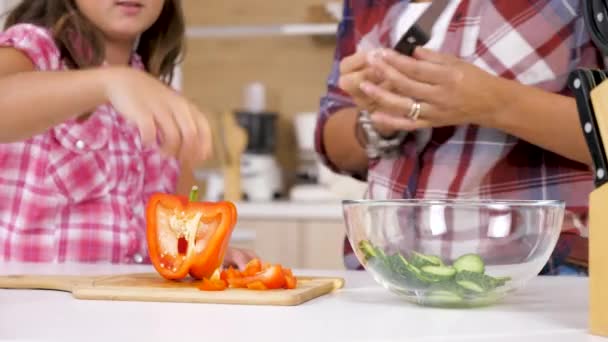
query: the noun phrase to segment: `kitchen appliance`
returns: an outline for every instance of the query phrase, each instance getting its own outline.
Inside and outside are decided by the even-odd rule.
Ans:
[[[298,164],[296,174],[296,181],[290,192],[290,199],[297,201],[333,201],[341,199],[359,199],[363,197],[367,187],[366,183],[358,181],[351,177],[338,174],[331,171],[321,160],[315,150],[314,142],[317,117],[317,112],[302,112],[295,115],[294,122],[294,126],[297,144],[298,148],[297,155]]]
[[[298,285],[296,289],[287,290],[260,291],[237,289],[229,289],[219,292],[198,290],[200,282],[194,281],[169,281],[154,273],[141,273],[110,276],[70,276],[48,275],[22,275],[0,276],[0,288],[22,289],[57,290],[72,293],[74,298],[88,300],[142,301],[153,302],[175,302],[229,304],[286,306],[298,305],[343,287],[345,281],[341,278],[317,277],[298,277]]]
[[[294,118],[294,127],[298,150],[297,153],[297,163],[296,178],[298,183],[303,184],[317,184],[319,180],[319,167],[317,155],[314,146],[314,137],[317,117],[317,113],[311,112],[297,113]]]
[[[322,183],[323,169],[325,167],[321,162],[314,148],[314,139],[317,116],[317,113],[311,112],[304,112],[296,114],[293,121],[297,144],[297,157],[296,180],[294,185],[290,191],[290,199],[297,201],[315,201],[337,199],[337,196],[331,192],[329,188]]]
[[[265,87],[260,83],[251,83],[244,89],[244,102],[243,109],[236,111],[237,122],[247,131],[248,140],[247,147],[241,158],[241,182],[244,199],[251,201],[270,201],[281,196],[283,191],[283,173],[275,156],[276,144],[276,136],[278,113],[266,111],[266,100]]]

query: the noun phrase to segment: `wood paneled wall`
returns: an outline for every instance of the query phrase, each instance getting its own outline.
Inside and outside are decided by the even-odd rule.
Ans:
[[[190,25],[201,25],[216,26],[280,24],[287,23],[304,23],[310,21],[310,13],[312,8],[324,5],[327,1],[319,0],[216,0],[212,1],[194,0],[182,0],[187,20]]]
[[[192,38],[188,40],[188,49],[183,68],[183,91],[202,108],[216,114],[241,108],[243,89],[247,83],[258,81],[266,85],[269,109],[280,113],[277,154],[279,161],[286,171],[287,182],[293,174],[296,160],[296,148],[292,119],[297,112],[316,112],[330,71],[335,45],[335,39],[319,39],[308,36],[268,36],[264,37],[234,37]],[[223,26],[301,23],[309,21],[310,6],[322,4],[319,0],[286,1],[282,0],[244,0],[210,1],[191,0],[183,2],[189,26]]]

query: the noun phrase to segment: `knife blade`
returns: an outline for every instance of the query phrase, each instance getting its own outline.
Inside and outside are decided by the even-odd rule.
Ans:
[[[435,23],[439,18],[449,3],[449,0],[433,0],[430,6],[416,22],[415,24],[410,27],[397,43],[393,49],[407,56],[411,56],[417,46],[423,46],[431,39],[432,29]]]

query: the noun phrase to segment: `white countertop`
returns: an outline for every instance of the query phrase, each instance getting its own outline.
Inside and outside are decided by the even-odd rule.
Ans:
[[[221,342],[238,341],[427,341],[510,341],[525,342],[566,341],[571,342],[594,341],[607,341],[587,334],[587,280],[580,278],[538,278],[526,289],[516,294],[501,305],[482,309],[450,310],[423,308],[404,302],[378,286],[365,272],[341,272],[301,271],[296,274],[343,276],[346,280],[345,289],[295,307],[284,307],[105,301],[75,300],[70,294],[56,291],[0,289],[0,340],[34,340],[177,341],[207,341]],[[0,263],[0,274],[103,274],[153,271],[149,266],[71,265],[57,265]]]

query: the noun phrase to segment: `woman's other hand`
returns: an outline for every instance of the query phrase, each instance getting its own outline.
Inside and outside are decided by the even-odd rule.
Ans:
[[[366,110],[373,114],[376,111],[378,106],[372,97],[368,96],[361,88],[361,83],[368,83],[372,84],[380,89],[388,89],[389,83],[384,81],[377,69],[372,67],[370,63],[380,51],[372,51],[370,52],[359,52],[344,58],[340,64],[340,70],[339,87],[351,96],[354,102],[360,110]],[[392,136],[396,131],[396,128],[379,123],[374,125],[377,131],[384,136]]]

